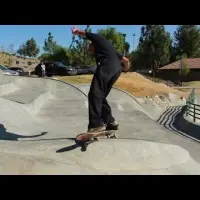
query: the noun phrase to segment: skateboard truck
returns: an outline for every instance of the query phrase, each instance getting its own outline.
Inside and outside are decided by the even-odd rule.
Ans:
[[[116,134],[112,134],[114,135],[108,133],[107,135],[106,133],[107,138],[117,138]]]
[[[116,134],[111,135],[113,134],[112,133],[108,133],[104,135],[108,138],[117,138]],[[100,141],[99,137],[95,137],[92,139],[99,142]]]

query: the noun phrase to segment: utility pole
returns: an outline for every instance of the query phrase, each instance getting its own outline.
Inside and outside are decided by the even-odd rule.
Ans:
[[[132,33],[133,39],[133,52],[134,50],[134,41],[135,33]]]
[[[122,34],[122,35],[124,39],[124,56],[126,56],[126,34]]]

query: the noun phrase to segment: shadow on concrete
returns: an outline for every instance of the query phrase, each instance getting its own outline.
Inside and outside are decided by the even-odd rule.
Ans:
[[[165,119],[167,115],[168,117],[168,115],[171,111],[171,107],[169,108],[161,115],[157,121],[157,123],[162,124],[163,124],[163,123]]]
[[[75,149],[80,147],[81,149],[81,151],[86,151],[87,148],[85,148],[84,143],[85,142],[76,142],[76,138],[67,138],[65,139],[72,140],[76,143],[73,145],[71,145],[60,149],[55,152],[58,153],[62,153],[70,151],[75,150]],[[56,139],[52,139],[55,140],[56,140]],[[56,138],[58,139],[60,138]],[[50,140],[52,140],[51,138]],[[93,143],[92,141],[91,143]]]
[[[56,153],[65,153],[63,152],[71,151],[78,148],[79,146],[81,149],[81,151],[85,151],[83,145],[81,143],[77,143],[76,140],[76,138],[66,138],[64,139],[72,140],[76,143],[67,147],[65,147],[56,151]],[[55,138],[57,139],[48,139],[51,140],[55,140],[60,138]]]
[[[33,138],[45,135],[47,134],[47,132],[43,132],[40,134],[29,136],[25,136],[12,133],[6,131],[6,129],[3,124],[0,124],[0,140],[7,140],[14,141],[18,141],[18,139],[23,138]]]
[[[67,147],[65,147],[60,149],[55,152],[58,153],[62,153],[66,152],[71,151],[81,146],[77,144],[75,144]]]
[[[165,122],[164,127],[171,131],[173,131],[181,136],[194,141],[200,143],[200,126],[197,125],[190,122],[185,119],[184,120],[184,115],[186,107],[187,106],[184,106],[177,110],[175,109],[171,109],[171,113],[168,117],[166,116],[169,121],[168,124],[169,122],[168,126]],[[196,151],[196,149],[190,148],[188,150],[188,146],[179,144],[181,146],[188,151],[191,157],[198,162],[200,162],[199,154]]]
[[[186,120],[185,121],[184,115],[186,107],[186,106],[181,107],[177,106],[178,107],[173,107],[169,109],[161,115],[160,119],[156,122],[159,122],[159,124],[163,123],[164,127],[171,131],[173,131],[177,132],[177,133],[190,138],[198,142],[200,142],[200,126],[192,123]]]
[[[197,140],[194,140],[200,142],[200,126],[196,124],[192,123],[188,121],[184,118],[184,114],[186,109],[186,106],[185,106],[183,107],[182,107],[181,111],[177,114],[173,123],[174,127],[178,129],[180,131],[188,135],[191,139],[195,138]]]
[[[94,140],[88,143],[87,147],[84,146],[84,142],[82,143],[83,142],[77,143],[75,139],[76,138],[64,138],[67,139],[74,140],[76,144],[65,147],[60,149],[55,152],[58,153],[62,153],[66,152],[71,151],[79,147],[80,147],[82,152],[84,152],[88,149],[86,148],[93,143],[98,142]],[[142,140],[142,141],[155,142],[154,140],[140,139],[136,138],[113,138],[115,139],[110,138],[110,140],[135,140],[141,141]],[[99,140],[109,140],[108,138],[103,138],[103,137]],[[56,139],[48,139],[51,140],[55,140],[60,139],[58,138]],[[163,142],[158,142],[164,144],[166,143]],[[37,141],[39,140],[35,140],[33,141]],[[45,138],[44,140],[46,140]]]
[[[80,142],[76,141],[76,139],[74,138],[67,138],[74,141],[76,143],[73,145],[71,145],[63,148],[56,151],[56,153],[62,153],[73,150],[79,147],[80,147],[82,152],[85,152],[86,151],[88,146],[93,143],[97,141],[96,140],[88,141],[87,143],[79,141]]]
[[[44,139],[37,139],[33,140],[35,139],[31,140],[33,139],[29,140],[25,140],[28,141],[52,141],[56,140],[54,141],[59,140],[71,140],[75,141],[75,138],[48,138]]]

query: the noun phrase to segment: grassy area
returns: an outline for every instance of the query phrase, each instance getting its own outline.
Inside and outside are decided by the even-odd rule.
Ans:
[[[162,79],[155,77],[145,75],[144,77],[146,77],[148,79],[158,83],[162,83],[164,81]]]
[[[183,83],[183,86],[188,87],[200,87],[200,81],[193,81],[191,82],[187,82]]]
[[[88,75],[82,75],[80,76],[69,76],[55,77],[59,80],[60,80],[73,84],[86,84],[91,83],[92,77],[94,76]]]
[[[173,93],[183,97],[187,98],[189,92],[185,92],[181,91],[171,88],[166,85],[162,83],[156,83],[146,78],[139,74],[134,72],[129,72],[131,73],[122,74],[114,86],[126,91],[135,96],[147,96],[164,95],[169,93]],[[91,83],[93,75],[82,75],[80,76],[71,76],[57,77],[57,79],[70,83],[75,84],[81,84],[87,83],[85,84]]]
[[[16,66],[23,68],[26,71],[32,71],[34,70],[36,65],[40,62],[38,59],[34,58],[22,58],[15,56],[8,54],[10,53],[4,52],[5,53],[0,52],[0,64],[7,66],[9,66],[9,67],[13,65]],[[16,64],[16,61],[20,62],[18,63],[20,64]]]

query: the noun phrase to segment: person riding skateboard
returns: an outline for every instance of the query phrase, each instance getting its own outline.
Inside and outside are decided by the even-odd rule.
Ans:
[[[113,86],[120,76],[123,68],[123,71],[128,71],[130,67],[130,63],[128,59],[121,54],[117,52],[109,41],[101,35],[77,29],[76,27],[72,27],[72,34],[81,36],[87,38],[91,42],[88,49],[88,52],[94,54],[95,60],[96,60],[97,68],[92,80],[90,88],[88,95],[89,117],[88,132],[98,132],[106,130],[119,130],[119,124],[115,120],[115,119],[112,115],[111,107],[110,107],[106,98],[110,92]]]

